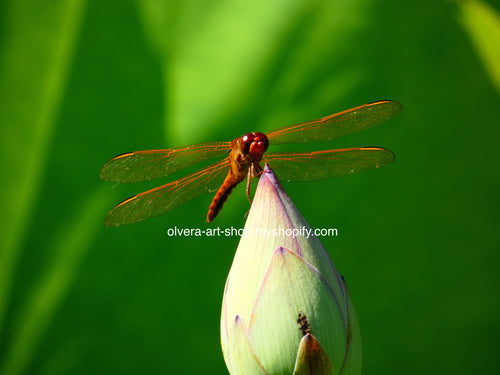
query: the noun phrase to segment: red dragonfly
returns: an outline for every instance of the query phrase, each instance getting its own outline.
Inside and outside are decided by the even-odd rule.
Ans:
[[[130,152],[116,156],[105,164],[100,171],[100,176],[103,180],[119,182],[136,182],[161,178],[207,159],[225,156],[223,159],[187,176],[136,195],[122,202],[110,211],[103,222],[107,226],[116,226],[133,223],[164,214],[199,196],[217,191],[209,208],[207,222],[212,221],[217,215],[230,194],[236,185],[247,178],[247,194],[249,198],[250,180],[259,175],[262,170],[260,163],[267,163],[281,180],[292,181],[311,181],[353,174],[387,165],[395,159],[393,153],[386,149],[375,147],[361,147],[310,152],[291,152],[265,153],[270,145],[279,144],[327,141],[372,127],[397,115],[403,108],[398,102],[385,100],[367,104],[319,119],[277,129],[266,134],[256,132],[246,134],[229,142],[210,142],[169,149]]]

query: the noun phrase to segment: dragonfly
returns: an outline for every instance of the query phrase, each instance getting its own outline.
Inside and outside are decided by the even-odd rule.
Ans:
[[[109,212],[104,221],[105,226],[116,226],[138,222],[167,213],[195,198],[210,193],[216,192],[207,214],[207,222],[211,222],[218,214],[234,188],[247,177],[246,193],[250,201],[250,180],[257,178],[262,171],[261,163],[267,163],[281,181],[312,181],[353,174],[387,165],[394,160],[394,154],[389,150],[378,147],[360,147],[307,152],[266,152],[271,145],[327,141],[370,128],[392,118],[403,110],[398,101],[382,100],[360,106],[318,119],[280,128],[265,134],[258,132],[248,133],[232,141],[203,143],[168,149],[164,149],[128,152],[117,156],[105,163],[100,172],[101,179],[114,182],[129,183],[156,179],[164,177],[208,159],[224,157],[221,160],[177,180],[135,195],[121,202]]]

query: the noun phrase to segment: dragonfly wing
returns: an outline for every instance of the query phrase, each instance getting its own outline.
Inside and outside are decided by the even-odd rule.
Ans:
[[[397,115],[402,109],[402,105],[394,101],[377,101],[379,102],[370,103],[319,119],[281,128],[266,134],[271,144],[314,142],[331,140],[346,135],[355,133],[379,124]]]
[[[303,152],[289,153],[272,153],[265,155],[262,161],[268,164],[281,181],[295,182],[296,181],[312,181],[354,174],[367,170],[381,167],[390,163],[394,160],[394,154],[390,151],[382,148],[372,147],[360,147],[356,148],[321,151],[302,153]]]
[[[199,196],[211,193],[215,193],[222,183],[229,170],[229,161],[225,159],[178,180],[136,195],[124,201],[111,210],[106,217],[104,223],[107,226],[117,226],[125,224],[129,224],[142,221],[149,218],[162,215],[174,209]]]
[[[100,178],[107,181],[124,182],[136,182],[161,178],[200,162],[207,159],[224,156],[230,151],[230,142],[212,142],[169,149],[159,150],[139,151],[131,152],[119,155],[108,161],[102,168],[100,172]]]

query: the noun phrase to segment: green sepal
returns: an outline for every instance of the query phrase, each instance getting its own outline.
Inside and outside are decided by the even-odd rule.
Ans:
[[[229,342],[228,344],[231,351],[230,363],[226,363],[229,369],[232,374],[264,375],[268,375],[259,360],[251,343],[242,319],[240,316],[236,316],[234,323],[230,329]]]
[[[285,248],[281,247],[274,251],[268,268],[259,291],[248,329],[250,339],[265,369],[271,374],[291,374],[295,364],[299,343],[304,334],[301,330],[298,320],[299,314],[306,317],[310,325],[310,333],[314,334],[322,343],[331,360],[336,366],[340,367],[344,356],[347,330],[342,308],[343,302],[336,299],[334,293],[324,276],[316,269],[295,253]]]
[[[325,351],[323,347],[315,337],[308,332],[300,341],[298,352],[293,375],[335,375],[335,371],[328,355]]]
[[[360,375],[362,368],[362,348],[360,327],[358,319],[348,287],[343,277],[342,278],[344,286],[346,304],[348,328],[347,333],[347,340],[346,351],[341,371],[340,371],[339,375]]]

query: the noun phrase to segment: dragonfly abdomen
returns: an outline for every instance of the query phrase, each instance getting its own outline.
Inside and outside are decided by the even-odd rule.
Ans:
[[[227,200],[229,196],[238,183],[242,181],[234,177],[230,170],[223,183],[217,192],[213,199],[208,211],[207,218],[207,222],[211,222],[218,214]]]

